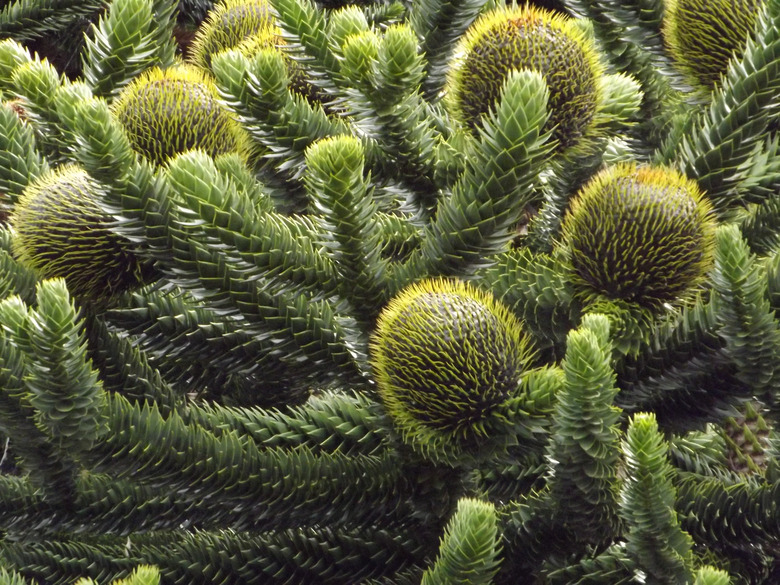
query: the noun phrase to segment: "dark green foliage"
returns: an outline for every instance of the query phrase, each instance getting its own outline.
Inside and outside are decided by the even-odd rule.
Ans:
[[[777,130],[780,0],[767,0],[756,14],[754,31],[710,93],[685,86],[662,34],[665,8],[661,0],[565,0],[561,16],[479,0],[353,3],[271,0],[248,25],[205,0],[112,0],[105,3],[17,0],[0,9],[0,305],[0,582],[15,585],[267,585],[479,585],[776,585],[780,579],[778,387],[780,283],[780,151]],[[191,64],[187,35],[225,19],[239,26],[232,37],[202,43],[201,69]],[[457,80],[486,87],[470,121],[457,106]],[[126,98],[143,82],[152,108],[143,115],[124,117]],[[500,47],[471,51],[489,31],[503,31],[510,60],[494,63]],[[60,46],[55,59],[43,59],[13,39]],[[584,202],[608,177],[619,178],[606,198]],[[531,43],[533,24],[556,44]],[[32,263],[28,247],[58,271]]]

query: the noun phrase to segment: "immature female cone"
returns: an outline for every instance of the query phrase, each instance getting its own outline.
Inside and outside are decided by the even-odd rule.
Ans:
[[[163,164],[174,155],[198,148],[213,156],[236,152],[247,157],[250,152],[250,139],[242,127],[220,103],[215,85],[206,73],[190,65],[179,65],[168,69],[152,68],[138,77],[124,89],[112,106],[115,115],[125,130],[134,150],[155,164]]]
[[[486,431],[486,422],[517,390],[521,375],[528,362],[528,341],[517,318],[488,294],[462,282],[434,279],[409,286],[392,300],[380,315],[371,345],[373,366],[380,395],[389,414],[407,441],[426,453],[440,450],[442,442],[478,440]]]
[[[10,224],[14,232],[13,250],[20,262],[34,269],[44,278],[64,278],[70,293],[75,297],[86,300],[102,300],[142,284],[151,272],[150,266],[144,264],[132,253],[130,244],[108,228],[113,220],[102,211],[99,203],[101,196],[100,186],[83,170],[73,165],[65,165],[29,184],[16,204],[10,219]]]
[[[479,126],[481,117],[492,108],[500,97],[501,88],[511,71],[525,69],[535,70],[543,76],[550,91],[548,128],[554,127],[553,134],[562,150],[577,143],[592,126],[601,100],[601,77],[603,72],[593,42],[585,36],[573,21],[560,14],[526,5],[522,7],[502,7],[486,13],[471,26],[457,47],[446,85],[445,101],[453,115],[471,128]]]
[[[200,68],[209,69],[212,57],[222,51],[236,47],[244,41],[252,36],[272,30],[278,35],[282,33],[274,23],[273,13],[269,4],[266,0],[224,0],[215,5],[209,12],[205,20],[201,23],[190,49],[189,61]]]
[[[727,69],[731,59],[742,55],[748,39],[752,33],[764,0],[666,0],[663,27],[664,38],[675,63],[691,85],[708,91],[714,88]]]
[[[584,294],[624,300],[652,308],[677,301],[699,285],[712,266],[716,221],[709,202],[704,198],[696,183],[670,168],[619,164],[607,169],[596,176],[576,195],[562,225],[563,237],[571,257],[572,275],[575,283]]]

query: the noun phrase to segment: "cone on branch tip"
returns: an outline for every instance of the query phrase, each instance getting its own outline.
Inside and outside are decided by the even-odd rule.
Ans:
[[[133,253],[131,244],[109,229],[113,220],[100,207],[101,188],[85,171],[74,165],[67,165],[46,174],[26,187],[14,208],[9,221],[14,234],[12,248],[19,261],[39,273],[42,278],[64,278],[70,292],[75,298],[93,301],[106,300],[112,296],[141,285],[149,279],[152,271],[150,265],[142,261]]]
[[[598,174],[580,190],[573,200],[562,226],[563,239],[570,257],[573,282],[585,296],[596,295],[632,302],[654,310],[667,303],[673,304],[689,296],[705,278],[713,263],[716,220],[711,205],[694,182],[671,168],[644,166],[627,163],[610,167]]]
[[[407,287],[388,304],[380,315],[371,343],[372,364],[380,396],[390,416],[405,438],[414,442],[428,437],[449,436],[465,440],[477,439],[484,431],[484,422],[511,397],[517,392],[521,377],[529,362],[529,340],[516,317],[489,294],[461,281],[430,279]]]
[[[167,69],[153,68],[143,73],[124,89],[112,106],[114,114],[124,128],[135,151],[154,163],[163,164],[175,155],[198,148],[213,156],[235,152],[244,157],[251,155],[250,139],[247,133],[220,102],[216,87],[206,73],[190,65],[181,64]]]
[[[548,86],[550,118],[546,126],[551,129],[561,151],[577,144],[593,127],[602,98],[601,78],[604,72],[593,41],[585,36],[574,20],[563,15],[528,5],[520,7],[501,7],[486,13],[471,26],[457,46],[451,65],[445,90],[445,103],[454,116],[473,130],[480,125],[482,117],[496,104],[505,81],[513,70],[534,70],[541,74]]]

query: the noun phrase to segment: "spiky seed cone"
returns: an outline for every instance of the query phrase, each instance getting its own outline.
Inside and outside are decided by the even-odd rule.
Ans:
[[[109,229],[111,218],[104,213],[99,205],[101,195],[100,186],[83,170],[73,165],[67,165],[46,174],[29,185],[19,199],[10,218],[10,224],[14,231],[13,250],[20,262],[34,269],[44,278],[63,277],[72,296],[86,300],[102,300],[144,283],[150,273],[150,267],[142,263],[131,251],[128,243]]]
[[[711,206],[703,196],[696,183],[671,168],[619,164],[605,170],[592,179],[575,197],[562,225],[562,233],[571,255],[574,282],[587,294],[594,293],[615,299],[621,299],[652,308],[677,301],[701,282],[712,265],[716,222]]]
[[[708,91],[712,89],[727,70],[730,59],[734,56],[741,56],[747,41],[753,31],[759,11],[765,0],[667,0],[663,24],[663,35],[673,60],[691,85]]]
[[[371,344],[372,361],[379,393],[388,412],[405,437],[413,442],[437,432],[468,439],[481,434],[483,421],[515,391],[528,358],[528,342],[517,318],[491,296],[463,282],[432,279],[408,287],[390,302],[380,315]]]
[[[212,80],[201,70],[189,65],[180,65],[166,69],[152,68],[138,77],[124,89],[112,106],[115,115],[125,129],[134,150],[156,164],[162,164],[175,155],[196,148],[203,150],[212,156],[235,152],[247,157],[249,153],[249,138],[239,124],[219,102],[217,90]]]
[[[544,78],[550,90],[548,127],[555,127],[553,134],[562,150],[574,145],[592,125],[600,100],[600,78],[603,72],[594,45],[571,20],[560,14],[526,5],[522,7],[502,7],[486,13],[471,26],[457,47],[447,80],[445,102],[455,117],[472,128],[478,127],[482,116],[494,107],[506,79],[512,70],[529,69],[539,72]]]
[[[273,14],[269,4],[266,0],[224,0],[214,6],[201,24],[190,47],[189,61],[197,66],[206,69],[210,68],[211,60],[214,55],[224,50],[237,47],[244,40],[267,29],[271,28],[279,32],[274,23]]]

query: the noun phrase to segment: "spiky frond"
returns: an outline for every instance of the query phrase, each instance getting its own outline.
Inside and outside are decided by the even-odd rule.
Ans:
[[[656,582],[670,584],[688,582],[692,579],[692,539],[681,527],[674,506],[676,494],[672,482],[673,470],[666,457],[667,447],[659,433],[655,417],[650,414],[638,414],[633,417],[623,445],[627,475],[621,490],[621,515],[628,526],[627,551],[635,560],[638,566]]]
[[[92,30],[92,37],[86,40],[83,58],[83,77],[97,96],[114,97],[141,72],[148,67],[161,61],[158,27],[164,25],[164,15],[155,13],[155,4],[162,4],[151,0],[117,0],[112,3],[107,16],[102,16]],[[163,62],[164,66],[171,62]]]
[[[493,576],[498,568],[497,558],[500,550],[495,509],[491,504],[472,499],[463,499],[458,502],[458,508],[449,523],[442,539],[438,556],[435,564],[424,573],[421,585],[491,585]]]
[[[466,170],[453,188],[451,196],[441,203],[434,219],[425,233],[419,253],[412,256],[404,268],[410,279],[430,274],[468,275],[477,267],[485,265],[486,256],[503,250],[513,236],[512,232],[526,203],[533,199],[533,186],[541,165],[550,154],[549,134],[543,133],[542,128],[547,120],[547,87],[540,75],[529,70],[509,75],[498,108],[480,132],[480,140],[468,157]]]
[[[609,542],[618,529],[617,504],[618,424],[620,410],[611,405],[618,390],[614,384],[615,376],[610,364],[611,358],[608,320],[602,315],[592,314],[585,317],[580,328],[570,333],[567,340],[567,350],[562,366],[565,376],[564,386],[559,393],[552,422],[551,435],[547,456],[551,463],[550,496],[556,503],[558,520],[566,525],[567,537],[577,542],[599,545]]]
[[[778,353],[780,349],[780,330],[766,296],[767,281],[751,256],[747,244],[741,239],[737,226],[725,226],[720,229],[716,237],[716,261],[713,276],[714,296],[712,301],[718,305],[718,312],[722,325],[718,332],[725,341],[727,354],[737,367],[738,378],[753,388],[753,392],[762,397],[771,405],[777,400]]]

